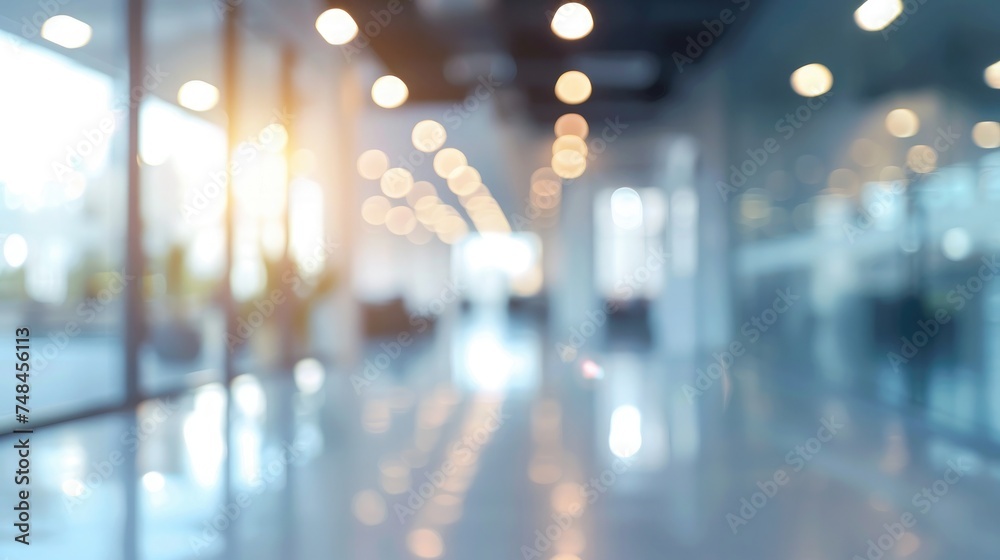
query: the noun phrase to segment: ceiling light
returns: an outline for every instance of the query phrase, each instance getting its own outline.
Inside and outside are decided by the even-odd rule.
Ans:
[[[402,80],[394,76],[389,75],[378,78],[372,86],[371,94],[373,100],[378,106],[389,109],[398,107],[404,103],[408,97],[408,88]]]
[[[372,225],[381,225],[385,223],[387,213],[391,208],[391,203],[387,198],[377,195],[368,198],[363,202],[361,211],[362,217],[366,222]]]
[[[92,27],[85,23],[68,15],[55,15],[44,22],[41,29],[42,38],[68,49],[74,49],[86,45],[92,37]]]
[[[825,65],[814,63],[801,67],[791,74],[791,86],[795,92],[804,97],[816,97],[829,92],[833,84],[833,77],[831,72]]]
[[[868,0],[855,11],[854,16],[855,21],[860,28],[867,31],[881,31],[890,25],[903,11],[904,6],[901,0]]]
[[[1000,147],[1000,123],[991,121],[977,123],[973,128],[972,135],[975,144],[981,148],[988,149],[992,149]]]
[[[588,154],[588,148],[585,141],[580,137],[573,135],[567,135],[565,136],[561,136],[554,141],[552,148],[553,155],[564,150],[570,150],[578,152],[582,156],[586,158]]]
[[[393,198],[402,198],[413,188],[414,180],[412,175],[408,170],[401,168],[393,168],[386,171],[381,177],[380,184],[382,192],[387,196]]]
[[[554,130],[557,137],[568,135],[573,135],[584,139],[588,136],[589,128],[587,121],[581,115],[573,113],[569,113],[561,116],[555,123]]]
[[[997,62],[987,68],[984,73],[984,78],[986,82],[991,88],[1000,89],[1000,62]]]
[[[583,103],[591,96],[592,90],[592,86],[590,80],[583,72],[577,71],[568,71],[559,77],[555,86],[555,95],[561,101],[568,104],[574,105]]]
[[[219,100],[219,90],[213,85],[200,80],[193,80],[185,83],[179,88],[177,97],[180,105],[194,111],[202,112],[207,111],[215,107]]]
[[[473,167],[466,165],[455,168],[449,175],[447,181],[450,190],[458,195],[468,195],[475,191],[482,182],[481,174]]]
[[[557,10],[553,17],[551,24],[551,29],[558,37],[568,40],[576,40],[585,37],[593,30],[594,22],[592,15],[588,8],[581,4],[575,2],[571,2],[563,5]]]
[[[358,27],[355,21],[351,15],[342,9],[336,8],[324,11],[317,19],[315,23],[315,27],[322,37],[329,43],[335,45],[342,45],[348,43],[356,37],[358,32]]]
[[[888,112],[885,122],[885,126],[889,133],[898,138],[908,138],[916,135],[920,127],[920,118],[911,110],[901,108]]]
[[[412,130],[411,139],[414,147],[423,152],[430,153],[439,149],[444,143],[447,137],[445,128],[438,122],[431,120],[425,120],[416,124]]]
[[[371,180],[379,180],[388,168],[389,162],[388,156],[382,151],[375,149],[364,151],[357,159],[357,168],[358,172],[363,178]]]
[[[556,153],[552,159],[552,168],[556,174],[565,179],[573,179],[581,176],[586,168],[586,159],[579,152],[571,150],[563,150]]]
[[[412,232],[418,223],[412,210],[406,206],[392,207],[387,213],[385,220],[385,224],[388,230],[397,235],[406,235]]]
[[[453,148],[445,148],[436,154],[433,161],[433,167],[436,174],[441,177],[447,179],[453,170],[459,167],[467,165],[467,158],[460,150]]]

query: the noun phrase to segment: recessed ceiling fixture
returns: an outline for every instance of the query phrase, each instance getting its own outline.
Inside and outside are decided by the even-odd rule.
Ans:
[[[833,76],[830,70],[824,65],[818,63],[814,63],[803,66],[791,74],[791,86],[795,92],[804,97],[817,97],[829,92],[833,84]]]
[[[564,103],[574,105],[583,103],[591,96],[592,90],[592,86],[588,77],[582,72],[573,70],[566,72],[559,77],[555,86],[555,94],[558,99]]]
[[[986,68],[984,75],[985,82],[993,89],[1000,89],[1000,60]]]
[[[342,9],[335,8],[324,11],[317,19],[315,23],[315,27],[322,37],[329,43],[335,45],[343,45],[354,39],[357,35],[359,29],[354,19],[349,13]]]
[[[41,29],[42,38],[68,49],[74,49],[86,45],[92,37],[92,30],[91,26],[79,20],[67,15],[55,15],[44,22]]]
[[[904,8],[902,0],[868,0],[856,10],[854,14],[855,21],[860,28],[866,31],[880,31],[886,28],[902,13]]]
[[[372,86],[371,95],[373,100],[378,106],[389,109],[395,108],[400,106],[408,99],[408,88],[400,78],[390,75],[378,78]]]
[[[594,26],[594,21],[591,13],[587,7],[577,2],[569,2],[561,6],[555,13],[551,22],[551,28],[555,35],[565,40],[578,40],[590,34]]]
[[[891,111],[887,114],[885,122],[886,128],[889,133],[898,138],[909,138],[914,136],[919,132],[920,126],[920,120],[916,113],[909,109],[900,108]]]
[[[185,83],[179,88],[177,97],[180,105],[194,111],[202,112],[207,111],[215,107],[219,100],[219,90],[213,85],[200,80],[193,80]]]

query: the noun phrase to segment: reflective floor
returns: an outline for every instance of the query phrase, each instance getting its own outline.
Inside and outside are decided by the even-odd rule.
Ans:
[[[32,439],[36,522],[30,558],[115,559],[133,554],[146,559],[213,558],[323,558],[392,559],[415,558],[718,558],[819,559],[834,558],[993,559],[1000,548],[1000,534],[993,530],[1000,511],[1000,461],[988,429],[965,429],[947,413],[890,401],[855,384],[823,382],[824,372],[790,365],[772,369],[758,366],[769,348],[764,340],[723,375],[696,380],[713,358],[682,362],[639,351],[583,350],[578,358],[564,363],[539,322],[471,311],[438,325],[437,334],[404,347],[387,340],[370,342],[365,363],[356,371],[336,371],[310,359],[299,363],[292,375],[243,375],[234,382],[229,423],[224,388],[213,385],[172,401],[145,402],[136,415],[109,416],[47,428]],[[0,501],[11,503],[10,486],[3,486]],[[135,527],[128,525],[130,507],[137,510]],[[4,553],[25,557],[4,542]]]

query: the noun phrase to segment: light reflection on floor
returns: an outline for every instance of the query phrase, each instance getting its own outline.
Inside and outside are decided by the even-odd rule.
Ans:
[[[692,400],[682,390],[695,366],[650,354],[594,351],[565,364],[536,324],[491,314],[470,314],[429,343],[406,348],[371,385],[352,385],[350,372],[328,371],[316,361],[301,362],[292,376],[242,375],[233,383],[231,422],[226,424],[227,395],[221,386],[209,386],[170,402],[146,402],[135,415],[113,415],[48,429],[35,435],[34,506],[37,517],[30,558],[123,559],[129,484],[137,491],[137,550],[143,559],[222,558],[446,558],[467,559],[726,558],[811,559],[866,557],[871,543],[889,543],[885,558],[995,558],[1000,536],[992,527],[1000,511],[1000,464],[989,446],[939,430],[926,415],[873,401],[854,391],[801,382],[801,371],[769,371],[750,358],[731,377]],[[884,536],[908,512],[917,520],[911,528]],[[956,481],[941,483],[955,464],[966,470]],[[820,436],[830,424],[844,426],[824,442]],[[10,484],[0,488],[2,504],[13,500]],[[937,501],[914,499],[926,486]],[[232,441],[228,477],[224,441]]]

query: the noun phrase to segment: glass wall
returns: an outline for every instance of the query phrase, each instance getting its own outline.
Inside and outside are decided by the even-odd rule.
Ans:
[[[146,332],[140,355],[142,387],[152,392],[223,379],[225,317],[222,285],[225,253],[226,149],[225,115],[219,101],[222,76],[221,17],[209,2],[153,0],[146,5],[146,63],[164,74],[164,82],[148,92],[140,112],[139,153],[141,172],[143,247],[146,275],[144,290]],[[177,34],[175,25],[182,20],[187,32]]]
[[[42,26],[50,15],[40,3],[5,3],[0,21],[0,74],[5,87],[0,88],[0,189],[3,198],[0,208],[0,329],[11,338],[16,327],[29,327],[32,341],[30,418],[33,422],[111,403],[123,398],[123,338],[124,292],[128,283],[137,281],[124,272],[124,256],[128,109],[134,98],[127,92],[124,2],[108,0],[97,3],[80,3],[60,8],[66,19]],[[0,391],[13,395],[15,379],[6,375],[0,383]],[[13,414],[4,413],[0,424],[13,426]],[[160,77],[151,73],[150,84]]]

